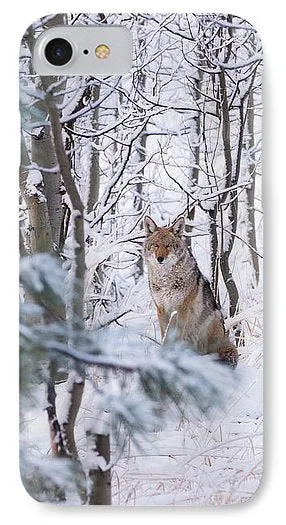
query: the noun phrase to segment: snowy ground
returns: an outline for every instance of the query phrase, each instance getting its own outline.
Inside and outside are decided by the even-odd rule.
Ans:
[[[242,323],[246,338],[246,346],[240,347],[240,361],[237,370],[240,380],[224,409],[214,409],[208,419],[204,416],[195,416],[191,406],[185,417],[180,419],[172,414],[167,418],[168,422],[162,429],[151,434],[147,440],[142,441],[140,450],[128,439],[123,452],[113,468],[112,479],[113,505],[217,505],[243,502],[249,499],[255,492],[260,482],[262,471],[262,341],[261,320],[258,313]],[[22,429],[23,436],[37,452],[46,455],[49,451],[49,435],[46,415],[45,411],[27,413]],[[92,407],[93,390],[90,382],[87,382],[81,410],[78,416],[76,434],[80,455],[84,457],[85,442],[84,433],[86,425],[94,415]],[[158,326],[155,318],[147,311],[145,302],[145,313],[130,313],[126,320],[126,324],[141,322],[141,329],[145,329],[152,337],[158,337]],[[65,384],[58,387],[58,401],[64,398]],[[118,459],[118,450],[113,449],[113,457]],[[59,406],[59,416],[61,416],[61,406]]]
[[[180,422],[169,424],[167,428],[152,436],[151,442],[145,449],[142,455],[131,448],[126,458],[122,458],[115,469],[114,478],[114,503],[122,505],[216,505],[242,502],[248,499],[256,490],[259,484],[262,468],[262,423],[261,400],[261,372],[255,368],[241,365],[241,371],[245,376],[239,388],[229,401],[224,413],[217,411],[210,420],[192,420],[187,418]]]

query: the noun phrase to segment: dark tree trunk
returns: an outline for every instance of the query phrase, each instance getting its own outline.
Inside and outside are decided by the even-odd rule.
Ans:
[[[100,181],[99,160],[99,151],[91,145],[92,149],[91,154],[91,162],[89,180],[89,187],[87,203],[87,208],[86,206],[87,213],[90,213],[93,209],[98,200],[99,194]],[[91,102],[98,100],[100,95],[100,85],[96,85],[92,88],[91,95]],[[98,107],[94,109],[93,114],[92,121],[93,129],[97,129],[99,111]],[[98,143],[96,137],[94,141],[96,145]]]
[[[111,495],[111,471],[108,466],[106,470],[102,470],[98,464],[95,468],[91,468],[88,473],[90,488],[88,495],[88,505],[111,505],[112,500]],[[97,434],[87,431],[88,450],[94,452],[95,462],[98,455],[107,466],[110,461],[110,439],[109,435]]]

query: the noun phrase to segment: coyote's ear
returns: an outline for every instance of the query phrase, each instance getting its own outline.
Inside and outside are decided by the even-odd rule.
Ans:
[[[147,216],[145,216],[144,223],[146,236],[148,236],[154,233],[158,228],[156,224],[151,217]]]
[[[185,221],[184,217],[181,216],[174,222],[170,229],[175,236],[177,236],[181,237],[183,234],[185,225]]]

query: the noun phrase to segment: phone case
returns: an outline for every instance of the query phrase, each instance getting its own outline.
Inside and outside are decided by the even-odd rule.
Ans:
[[[262,473],[262,222],[261,182],[262,45],[254,27],[240,16],[225,14],[77,14],[48,15],[33,23],[22,38],[20,62],[21,161],[20,174],[20,464],[23,486],[35,500],[75,505],[166,506],[214,506],[245,502],[257,491]],[[133,37],[133,64],[129,73],[121,76],[62,76],[38,76],[33,68],[32,55],[36,38],[47,28],[62,25],[100,25],[104,24],[126,26]]]

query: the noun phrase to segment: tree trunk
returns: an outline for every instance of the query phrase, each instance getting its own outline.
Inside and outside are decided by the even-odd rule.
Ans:
[[[39,132],[31,135],[31,159],[37,169],[41,172],[43,180],[43,193],[46,199],[46,203],[51,231],[52,241],[56,246],[59,246],[61,225],[63,215],[61,193],[60,195],[61,177],[60,172],[57,168],[57,163],[54,150],[49,126],[42,126]],[[42,121],[45,122],[47,115],[45,102],[41,100],[37,100],[36,107],[38,114],[42,114]],[[51,27],[64,24],[64,15],[60,13],[54,16],[49,22],[49,27]],[[26,40],[32,56],[35,42],[35,34],[31,31],[26,34]],[[45,77],[46,81],[46,88],[57,82],[58,78],[54,76]],[[62,103],[63,95],[57,99],[58,103]],[[64,86],[61,84],[61,91],[64,91]],[[36,88],[38,81],[36,77],[35,84]],[[40,216],[42,211],[38,210]]]
[[[230,209],[229,215],[231,231],[231,237],[227,247],[223,247],[222,254],[221,252],[220,266],[225,285],[227,289],[229,297],[229,311],[231,317],[237,313],[239,295],[229,264],[229,259],[232,249],[234,241],[234,237],[232,234],[236,232],[237,218],[237,202],[231,193],[230,198],[231,201],[229,205]],[[222,131],[223,147],[226,171],[226,180],[225,184],[226,188],[231,187],[233,176],[233,167],[231,150],[230,127],[230,119],[227,95],[226,83],[224,69],[219,74],[221,98],[222,124]],[[229,195],[227,191],[221,201],[225,201]],[[221,224],[221,235],[224,235],[223,227],[225,225]],[[219,206],[223,206],[222,202]]]
[[[194,184],[198,183],[199,177],[199,168],[198,168],[200,161],[200,148],[199,141],[200,143],[201,125],[201,119],[199,111],[192,119],[193,123],[193,129],[191,129],[190,138],[191,141],[195,140],[195,146],[193,146],[191,157],[191,163],[197,165],[190,168],[190,189]],[[201,87],[202,74],[201,70],[197,72],[198,78],[195,78],[196,85],[193,91],[193,96],[195,100],[199,99],[200,95],[199,91]],[[193,221],[195,217],[195,208],[190,201],[188,196],[187,203],[187,217],[189,221]],[[193,226],[187,223],[186,226],[186,232],[192,233]],[[191,237],[187,237],[187,244],[191,249]]]
[[[29,170],[26,166],[30,166],[31,163],[25,143],[24,138],[22,138],[21,145],[21,156],[20,179],[20,187],[22,195],[27,207],[29,222],[29,252],[32,254],[42,252],[52,252],[53,249],[52,244],[52,234],[48,211],[47,202],[44,196],[40,194],[32,194],[27,185],[27,181]]]
[[[50,120],[54,146],[57,160],[62,178],[73,208],[72,213],[74,232],[74,249],[71,281],[72,285],[71,304],[71,321],[73,332],[84,328],[84,322],[83,318],[84,308],[84,287],[85,265],[84,238],[84,207],[71,173],[70,163],[65,150],[62,137],[62,130],[57,109],[51,92],[46,91],[48,87],[45,76],[40,79],[46,93],[45,100]],[[66,439],[68,452],[77,460],[77,453],[74,435],[74,428],[76,419],[81,402],[84,389],[84,367],[78,366],[78,369],[70,375],[68,384],[70,397],[70,403],[67,415],[67,421],[65,427]],[[80,494],[83,500],[85,495]]]
[[[259,268],[259,262],[257,253],[254,252],[257,251],[256,231],[255,216],[255,207],[254,203],[255,195],[255,180],[256,174],[255,155],[252,151],[255,145],[254,138],[254,101],[253,92],[251,89],[248,102],[248,111],[247,118],[249,139],[248,140],[248,149],[250,152],[250,160],[248,169],[252,181],[246,190],[247,212],[247,233],[249,245],[255,249],[250,251],[250,255],[252,260],[255,276],[256,285],[258,285],[260,273]]]
[[[220,256],[220,251],[218,247],[217,222],[217,203],[213,210],[209,210],[209,220],[210,248],[210,252],[211,274],[211,286],[217,303],[220,304],[219,295],[219,278]]]
[[[36,164],[35,168],[39,169],[42,175],[44,188],[43,189],[43,193],[46,198],[53,243],[58,246],[59,242],[62,218],[63,213],[62,208],[62,200],[60,192],[61,182],[60,170],[56,169],[57,164],[55,156],[49,127],[45,126],[38,135],[32,135],[32,161]]]
[[[137,212],[141,212],[143,205],[142,206],[143,201],[142,200],[143,186],[142,182],[138,182],[135,187],[136,189],[136,196],[134,200],[134,207]],[[144,163],[146,156],[146,148],[147,136],[144,132],[147,128],[144,128],[143,133],[140,138],[140,140],[138,149],[139,163]],[[136,264],[135,283],[137,283],[144,272],[143,258],[141,256]],[[144,174],[144,168],[141,169],[140,174],[142,177]],[[141,222],[140,226],[140,230],[142,230],[143,226]]]
[[[90,468],[88,474],[90,485],[90,489],[88,495],[88,505],[111,505],[112,500],[111,495],[111,471],[109,467],[103,470],[99,464],[94,468]],[[102,462],[106,465],[108,465],[110,461],[110,438],[109,434],[105,435],[101,434],[95,434],[91,431],[87,431],[88,450],[93,452],[95,455],[95,461],[99,457]]]
[[[91,153],[91,162],[89,180],[89,186],[87,204],[87,213],[90,213],[93,209],[98,200],[99,196],[100,179],[99,162],[99,151],[91,145],[92,150]],[[92,88],[91,99],[91,103],[99,99],[100,93],[100,85],[96,85]],[[93,129],[97,129],[99,108],[98,107],[93,110],[92,125]],[[96,145],[99,139],[95,138],[95,143]]]

